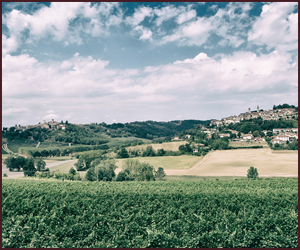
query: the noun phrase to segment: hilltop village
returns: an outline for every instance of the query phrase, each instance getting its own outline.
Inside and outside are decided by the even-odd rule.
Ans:
[[[275,121],[298,120],[298,109],[294,107],[282,108],[277,108],[282,105],[276,106],[274,105],[273,109],[267,110],[260,110],[258,105],[256,111],[251,111],[249,107],[248,112],[242,113],[237,116],[231,116],[223,118],[220,120],[211,120],[209,125],[201,126],[201,132],[206,133],[207,135],[206,139],[212,139],[213,137],[226,138],[231,139],[232,142],[253,142],[266,141],[265,137],[270,140],[267,140],[270,146],[275,144],[284,145],[294,141],[298,141],[298,128],[282,128],[278,127],[270,129],[250,131],[246,133],[232,129],[236,125],[246,121],[250,122],[255,121],[259,124],[263,123],[263,121]],[[181,135],[181,137],[174,137],[173,141],[177,141],[189,139],[193,136],[189,134]]]
[[[153,140],[153,142],[172,141],[186,141],[192,144],[195,153],[197,153],[200,147],[208,146],[215,139],[225,139],[228,146],[228,139],[232,142],[263,142],[268,143],[270,147],[280,145],[284,147],[291,142],[298,140],[298,108],[292,105],[285,104],[283,105],[273,106],[273,110],[261,110],[258,105],[256,110],[251,112],[250,107],[247,112],[217,120],[199,121],[201,120],[190,120],[166,122],[152,122],[154,121],[124,123],[126,124],[116,123],[109,125],[105,123],[77,124],[72,124],[67,121],[56,122],[53,118],[51,121],[25,126],[18,125],[8,128],[3,128],[3,134],[18,133],[11,136],[12,138],[17,136],[40,141],[50,136],[50,131],[55,141],[67,142],[77,144],[88,144],[90,145],[104,143],[103,139],[117,138],[122,137],[135,137],[136,141],[142,138]],[[86,128],[88,132],[78,132]],[[99,137],[97,142],[96,137]]]

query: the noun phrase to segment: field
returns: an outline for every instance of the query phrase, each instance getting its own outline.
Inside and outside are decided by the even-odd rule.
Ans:
[[[246,177],[247,171],[251,166],[257,168],[260,177],[298,177],[298,151],[274,151],[268,148],[264,148],[262,149],[248,149],[226,150],[221,150],[209,152],[205,157],[199,157],[191,155],[155,157],[142,157],[132,158],[143,162],[147,162],[156,168],[163,167],[167,175],[174,176],[204,176],[208,177],[219,176]],[[118,168],[115,172],[121,171],[120,167],[125,159],[119,159],[117,163]]]
[[[160,143],[156,144],[147,144],[135,146],[128,147],[126,148],[128,151],[133,150],[144,150],[148,147],[146,146],[152,146],[154,150],[162,149],[167,150],[174,151],[178,151],[179,146],[188,143],[185,141],[177,141],[175,142]]]
[[[203,157],[194,156],[186,155],[182,155],[180,156],[172,156],[152,157],[141,157],[131,158],[142,162],[146,162],[153,166],[156,170],[159,166],[165,169],[189,169],[202,159]],[[120,168],[122,164],[127,159],[118,159],[116,165]]]
[[[169,248],[215,248],[219,247],[228,248],[298,248],[298,178],[281,178],[281,179],[202,181],[179,182],[175,181],[163,182],[86,182],[27,180],[22,179],[16,180],[4,179],[2,183],[2,248],[8,248],[81,248],[85,247],[90,248],[154,248],[158,247]]]
[[[166,169],[165,172],[169,175],[183,175],[206,176],[246,176],[248,169],[252,166],[258,169],[259,176],[264,177],[298,177],[298,151],[290,152],[292,151],[278,153],[269,149],[249,149],[227,150],[221,150],[210,152],[201,160],[191,168],[183,170],[175,169],[177,170]]]
[[[142,162],[147,162],[155,168],[162,167],[168,176],[197,176],[217,178],[222,177],[246,177],[247,171],[251,166],[257,168],[260,177],[298,177],[298,151],[290,151],[286,150],[278,151],[274,151],[268,148],[264,148],[262,149],[248,149],[226,150],[221,150],[209,152],[205,157],[200,157],[192,155],[153,157],[137,157],[131,159],[136,159]],[[63,161],[73,159],[66,155],[65,157],[53,157],[44,159],[51,171],[61,170],[63,172],[67,173],[71,167],[73,167],[76,160],[64,163]],[[122,162],[127,159],[117,159],[117,164],[116,174],[120,173]],[[61,161],[62,165],[53,166],[50,164]],[[2,155],[2,160],[9,156],[7,155]],[[7,172],[4,166],[1,171]],[[12,175],[17,175],[17,173],[13,173]],[[81,175],[85,174],[81,171]]]
[[[268,142],[262,141],[250,141],[246,142],[234,141],[230,141],[228,146],[240,148],[238,147],[247,147],[260,146],[264,146],[262,147],[267,148],[270,146],[266,143]]]

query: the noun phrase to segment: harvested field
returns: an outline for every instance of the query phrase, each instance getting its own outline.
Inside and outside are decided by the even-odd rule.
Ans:
[[[201,157],[189,155],[183,155],[181,156],[172,156],[152,157],[140,157],[132,158],[130,159],[135,159],[141,162],[146,162],[153,166],[156,170],[159,166],[165,169],[188,169],[195,165],[198,162],[203,158],[201,155]],[[118,159],[118,160],[116,164],[120,169],[122,164],[122,163],[127,159]],[[119,168],[116,172],[117,172],[121,171],[120,170]]]
[[[174,151],[178,151],[179,146],[182,145],[184,145],[188,142],[184,141],[177,141],[175,142],[160,143],[156,144],[147,144],[135,146],[128,147],[126,148],[128,151],[133,150],[144,150],[148,147],[146,146],[152,146],[154,150],[162,149],[167,150]]]
[[[263,146],[265,148],[269,148],[269,146],[266,141],[248,141],[250,142],[244,141],[246,142],[238,141],[230,141],[229,144],[229,146],[234,147],[248,147],[259,146]]]
[[[298,177],[298,154],[284,153],[279,154],[265,148],[263,149],[249,149],[227,150],[210,152],[200,161],[191,168],[186,170],[166,169],[165,172],[169,175],[184,175],[207,176],[246,176],[248,169],[252,166],[257,168],[260,177]]]

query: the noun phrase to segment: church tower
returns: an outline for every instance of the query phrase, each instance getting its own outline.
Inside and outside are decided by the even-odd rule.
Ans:
[[[259,113],[259,106],[257,106],[257,113]]]
[[[248,112],[251,113],[250,108],[248,108]]]

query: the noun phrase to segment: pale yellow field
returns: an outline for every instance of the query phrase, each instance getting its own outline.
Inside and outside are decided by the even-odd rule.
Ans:
[[[146,162],[153,166],[157,170],[159,166],[165,169],[188,169],[195,165],[198,162],[204,157],[202,155],[201,157],[195,156],[184,155],[180,156],[172,156],[152,157],[142,157],[130,158],[136,160],[137,160],[141,162]],[[117,159],[117,161],[116,165],[120,168],[122,164],[126,159]]]
[[[200,161],[191,168],[186,170],[174,170],[168,169],[165,171],[167,175],[185,175],[208,176],[246,176],[248,169],[252,166],[257,168],[260,177],[298,177],[298,151],[291,153],[291,151],[283,152],[281,154],[272,152],[269,148],[264,148],[262,149],[245,149],[216,151],[210,152]]]
[[[269,147],[267,143],[268,142],[262,141],[252,141],[246,142],[234,141],[230,141],[229,144],[229,146],[236,147],[245,147],[258,146]]]
[[[184,145],[188,142],[184,141],[177,141],[173,142],[170,142],[158,144],[147,144],[135,146],[128,147],[126,148],[128,151],[133,150],[144,150],[148,147],[146,146],[152,146],[154,150],[162,149],[167,150],[173,151],[177,151],[180,149],[178,149],[180,145]]]
[[[77,161],[77,159],[75,160],[73,160],[65,163],[61,162],[63,164],[61,164],[57,166],[51,167],[49,168],[51,172],[54,171],[60,170],[60,171],[64,173],[68,173],[71,167],[72,167],[76,170],[75,166],[74,168],[74,163],[78,162]],[[47,164],[49,163],[46,160]]]

